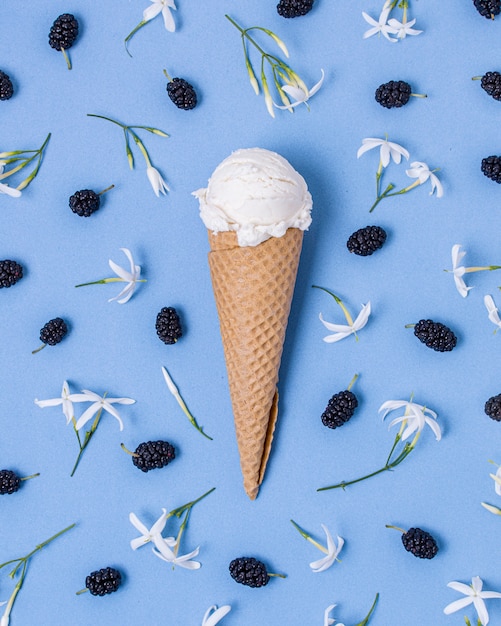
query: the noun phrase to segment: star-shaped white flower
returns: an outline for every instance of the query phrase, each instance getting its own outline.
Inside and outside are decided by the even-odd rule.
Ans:
[[[390,12],[390,9],[385,5],[377,21],[365,12],[362,12],[363,19],[372,27],[363,33],[363,38],[365,39],[375,35],[381,34],[388,40],[392,42],[398,41],[389,35],[398,33],[397,32],[394,27],[391,26],[387,20]]]
[[[387,167],[391,159],[398,165],[401,161],[402,156],[409,160],[409,153],[405,148],[398,144],[391,142],[386,139],[372,138],[366,138],[362,140],[362,145],[357,152],[357,159],[366,152],[374,148],[380,147],[380,161],[383,167]]]
[[[129,518],[131,523],[142,535],[130,541],[131,549],[135,550],[150,542],[157,546],[165,541],[169,546],[173,547],[177,541],[173,538],[163,538],[162,533],[165,527],[168,516],[166,509],[162,509],[162,514],[149,530],[137,517],[134,513],[130,513]]]
[[[156,547],[152,549],[153,553],[158,557],[163,560],[174,565],[178,565],[183,568],[191,570],[199,569],[201,565],[199,562],[191,560],[199,554],[199,547],[185,555],[177,556],[165,539],[163,542],[159,543]]]
[[[119,266],[110,259],[109,264],[110,267],[123,282],[127,282],[127,284],[121,292],[116,296],[108,300],[109,302],[116,301],[120,304],[126,304],[132,296],[135,290],[137,282],[140,280],[141,267],[139,265],[135,265],[132,254],[128,248],[120,248],[128,258],[130,266],[130,270],[128,271]]]
[[[123,423],[119,413],[112,405],[115,404],[119,404],[130,405],[135,403],[135,400],[128,398],[108,398],[104,396],[100,396],[94,392],[89,390],[82,390],[82,394],[73,394],[71,399],[75,402],[92,402],[91,406],[87,408],[77,421],[75,426],[76,430],[79,430],[98,413],[98,411],[103,410],[107,412],[117,419],[121,430],[123,430]]]
[[[161,13],[163,17],[165,27],[168,32],[175,32],[175,23],[170,9],[176,10],[176,8],[174,0],[151,0],[152,4],[143,11],[143,21],[147,22],[151,20]]]
[[[212,605],[206,612],[203,617],[202,626],[214,626],[220,622],[231,610],[231,605],[225,605],[218,608],[216,605]]]
[[[320,548],[323,552],[327,552],[326,556],[309,564],[310,567],[314,573],[323,572],[332,566],[336,560],[344,545],[344,539],[337,535],[337,547],[332,537],[328,528],[324,524],[320,524],[326,535],[327,545],[327,549],[315,542],[313,544]]]
[[[498,309],[495,304],[493,299],[491,295],[484,295],[484,303],[487,309],[488,313],[488,317],[491,322],[496,325],[495,334],[501,327],[501,320]]]
[[[501,598],[501,593],[492,591],[482,591],[483,582],[480,577],[476,576],[472,578],[471,586],[466,584],[454,581],[447,584],[447,586],[467,596],[455,601],[447,605],[444,609],[444,613],[448,615],[462,609],[471,604],[473,604],[482,626],[486,626],[489,622],[489,615],[484,600],[486,599]]]
[[[393,400],[384,402],[379,409],[379,412],[384,411],[382,418],[384,420],[389,413],[400,408],[405,408],[404,414],[392,420],[389,425],[389,428],[399,423],[405,423],[405,427],[401,438],[403,442],[415,432],[420,433],[426,424],[429,426],[435,435],[437,441],[441,440],[441,429],[436,421],[437,415],[434,411],[422,405],[413,402],[400,400],[396,401]]]
[[[325,75],[324,70],[321,68],[321,78],[309,91],[303,84],[301,85],[292,80],[283,86],[282,89],[286,94],[292,98],[292,102],[289,104],[284,106],[273,103],[276,108],[281,109],[286,109],[290,110],[295,107],[301,104],[308,106],[307,102],[321,87],[323,83]]]
[[[445,270],[448,272],[453,274],[456,287],[462,297],[466,297],[469,291],[473,287],[467,287],[463,277],[465,273],[470,273],[480,271],[491,271],[501,269],[501,266],[494,265],[486,266],[465,267],[459,265],[466,253],[466,251],[461,251],[461,244],[454,244],[451,251],[452,263],[452,270]],[[497,323],[495,320],[494,310],[491,315],[491,311],[484,298],[484,302],[488,308],[489,318],[493,323]]]
[[[326,608],[326,609],[324,613],[324,626],[332,626],[335,622],[336,620],[332,617],[330,617],[330,614],[333,609],[338,605],[334,604],[333,604]],[[337,626],[344,626],[344,624],[338,622]]]
[[[328,330],[333,331],[334,335],[329,335],[323,338],[323,342],[332,343],[339,341],[352,334],[355,334],[359,331],[364,328],[368,321],[371,311],[371,304],[369,300],[367,304],[363,305],[361,310],[354,322],[352,320],[348,313],[349,320],[347,325],[330,323],[323,319],[322,313],[319,314],[319,318],[323,324]]]
[[[443,187],[437,176],[433,172],[437,170],[430,170],[426,163],[416,161],[411,163],[411,168],[405,171],[408,177],[417,179],[420,185],[430,180],[431,184],[431,189],[430,196],[436,191],[437,198],[443,197]]]
[[[84,402],[80,395],[70,394],[69,386],[66,380],[63,384],[61,396],[59,398],[44,400],[35,399],[35,404],[41,408],[56,406],[62,405],[63,414],[65,415],[67,425],[71,422],[74,417],[74,413],[73,402]]]
[[[150,165],[147,168],[146,173],[155,194],[158,198],[160,192],[164,195],[167,193],[165,192],[170,190],[166,182],[165,182],[157,169]]]
[[[423,31],[412,28],[416,22],[416,18],[407,22],[401,22],[394,18],[393,18],[388,21],[388,25],[392,28],[398,39],[403,39],[407,36],[415,36],[421,34]]]

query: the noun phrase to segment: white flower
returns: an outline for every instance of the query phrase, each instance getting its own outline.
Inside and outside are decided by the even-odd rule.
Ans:
[[[229,613],[231,609],[231,605],[225,605],[218,608],[216,605],[212,605],[206,612],[203,617],[202,626],[214,626],[220,622],[224,616],[225,616]]]
[[[328,607],[327,608],[324,613],[324,626],[332,626],[335,622],[336,620],[330,616],[331,611],[336,607],[336,604],[333,604]],[[337,626],[344,626],[344,624],[338,623]]]
[[[397,32],[387,21],[390,10],[385,5],[377,21],[365,12],[361,13],[366,22],[370,24],[372,27],[364,33],[363,38],[365,39],[380,33],[388,40],[392,42],[398,41],[388,35],[392,34],[396,34]]]
[[[143,12],[143,20],[146,22],[154,18],[159,14],[162,13],[166,30],[173,32],[175,31],[175,23],[170,9],[176,10],[176,8],[174,0],[151,0],[152,4]]]
[[[120,426],[120,430],[123,430],[123,423],[117,410],[111,405],[116,404],[123,404],[127,405],[134,404],[135,400],[128,398],[108,398],[104,396],[103,397],[89,390],[82,390],[82,394],[73,394],[71,399],[75,402],[92,402],[91,406],[87,408],[77,421],[75,426],[76,430],[80,430],[85,424],[95,416],[98,411],[103,410],[107,412],[117,419]]]
[[[120,304],[124,304],[129,301],[135,291],[136,285],[140,280],[141,267],[139,265],[135,265],[132,254],[128,248],[119,248],[124,252],[128,259],[130,264],[130,272],[119,266],[110,259],[109,264],[110,268],[114,271],[121,280],[120,282],[127,282],[127,284],[121,292],[116,296],[108,300],[109,302],[116,301]]]
[[[437,415],[433,410],[416,403],[402,400],[400,401],[388,401],[383,403],[379,409],[379,412],[384,411],[382,418],[384,420],[389,413],[397,409],[406,407],[403,415],[392,420],[388,428],[390,428],[398,423],[405,422],[405,428],[401,437],[403,441],[416,432],[420,433],[427,423],[435,435],[437,441],[441,440],[441,431],[439,426],[436,421]]]
[[[290,104],[283,106],[273,103],[276,108],[289,110],[303,103],[307,106],[308,101],[321,87],[323,83],[325,74],[323,69],[321,69],[321,79],[309,90],[305,89],[304,83],[301,87],[296,81],[292,81],[282,87],[282,90],[294,100]]]
[[[152,541],[156,547],[164,541],[173,548],[176,542],[174,538],[163,538],[162,533],[165,527],[168,516],[166,509],[162,509],[163,513],[162,514],[149,530],[147,528],[137,517],[134,513],[130,513],[129,518],[131,523],[142,535],[130,541],[131,549],[135,550]]]
[[[327,550],[315,542],[311,542],[325,552],[327,552],[327,555],[321,559],[310,563],[310,568],[316,573],[322,572],[331,567],[336,560],[344,545],[344,539],[337,535],[338,544],[336,545],[327,527],[323,524],[320,524],[326,535],[327,543]]]
[[[467,251],[461,251],[461,244],[455,244],[452,248],[451,254],[452,258],[452,263],[453,267],[452,272],[454,275],[454,280],[458,291],[462,297],[466,297],[469,291],[473,287],[467,287],[463,277],[467,269],[463,266],[459,266],[459,264],[465,255]]]
[[[471,586],[456,581],[450,582],[447,586],[467,596],[451,603],[444,608],[444,613],[448,615],[461,609],[473,603],[482,626],[486,626],[489,622],[489,616],[485,604],[484,599],[501,598],[501,593],[490,591],[482,591],[483,583],[480,577],[476,576],[472,578]]]
[[[191,559],[199,554],[199,547],[188,554],[180,556],[177,556],[165,540],[156,546],[157,549],[153,548],[152,550],[155,555],[165,561],[174,565],[178,565],[183,568],[191,570],[199,569],[202,565],[198,562]]]
[[[415,25],[416,19],[403,23],[394,18],[387,21],[392,30],[396,34],[398,39],[403,39],[407,36],[413,36],[421,34],[424,31],[414,29],[411,27]]]
[[[69,424],[74,417],[74,413],[73,402],[84,402],[80,395],[70,394],[67,381],[64,381],[63,384],[61,396],[59,398],[44,400],[35,399],[35,404],[41,408],[52,406],[57,406],[62,405],[62,409],[66,419],[66,423]]]
[[[13,188],[8,185],[4,183],[0,183],[0,193],[2,193],[8,195],[12,197],[19,197],[23,194],[22,193],[21,191],[15,188]],[[5,162],[0,162],[0,174],[2,174],[5,166]]]
[[[170,190],[168,186],[161,176],[158,170],[149,164],[146,171],[148,178],[155,194],[158,198],[160,192],[165,195],[166,191]]]
[[[329,335],[323,338],[324,342],[331,343],[336,342],[352,334],[356,334],[360,330],[367,324],[371,311],[371,305],[370,301],[365,305],[363,305],[361,310],[354,322],[349,319],[347,325],[335,324],[325,321],[320,313],[319,317],[321,321],[327,329],[334,332],[334,335]]]
[[[418,179],[420,185],[424,183],[429,179],[431,183],[431,190],[430,195],[432,195],[436,189],[436,194],[437,198],[443,197],[443,187],[436,175],[431,171],[426,163],[416,161],[411,163],[411,168],[405,171],[408,177]]]
[[[488,317],[491,322],[497,326],[495,332],[501,328],[501,320],[498,309],[495,304],[493,298],[489,295],[484,295],[484,303],[487,309],[488,313]]]
[[[380,147],[380,161],[383,167],[387,167],[391,158],[398,165],[401,161],[401,157],[404,156],[408,161],[409,157],[409,152],[404,148],[398,144],[390,142],[386,139],[372,138],[366,138],[362,140],[362,145],[357,152],[357,159],[366,152],[376,147]]]
[[[501,466],[498,466],[498,468],[496,472],[496,474],[490,474],[490,477],[494,480],[495,484],[495,490],[496,494],[501,496]]]

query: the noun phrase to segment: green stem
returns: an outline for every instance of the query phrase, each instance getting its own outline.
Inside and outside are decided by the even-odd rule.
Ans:
[[[387,525],[389,524],[385,525],[386,528],[393,529],[397,530],[403,533],[404,533],[408,532],[399,527],[392,525]]]
[[[379,593],[377,593],[371,608],[369,612],[364,620],[355,626],[366,626],[368,623],[374,611],[379,598]]]
[[[350,391],[352,387],[358,378],[360,376],[357,374],[355,374],[349,384],[347,388],[347,391]]]
[[[101,408],[98,412],[95,418],[90,430],[86,432],[83,443],[81,443],[79,438],[80,449],[75,463],[70,476],[72,478],[78,466],[82,456],[85,449],[89,443],[96,430],[100,420],[102,413],[103,409]],[[103,399],[106,395],[106,392],[103,396]]]
[[[151,167],[152,166],[149,155],[143,143],[136,133],[135,132],[131,130],[131,127],[127,127],[129,128],[129,132],[137,146],[138,146],[146,162],[147,167]]]
[[[375,202],[374,202],[369,211],[370,212],[372,212],[376,207],[379,203],[379,202],[390,195],[397,195],[388,193],[395,187],[392,183],[390,183],[382,194],[378,195]]]
[[[190,510],[197,503],[203,499],[215,490],[215,486],[198,498],[173,510],[169,512],[168,517],[175,516],[179,518],[186,510]]]
[[[23,481],[31,479],[35,477],[41,476],[40,475],[40,473],[36,473],[25,477],[20,478],[21,481]]]
[[[113,189],[115,185],[113,184],[112,184],[97,194],[99,196],[100,196],[104,194],[110,190]]]
[[[303,538],[305,539],[324,553],[328,555],[328,550],[318,542],[314,540],[312,536],[299,526],[295,521],[291,519],[290,521]]]
[[[108,278],[99,280],[76,285],[75,288],[92,285],[101,284],[105,284],[113,282],[128,282],[123,279],[119,277],[111,277],[113,278]],[[140,282],[144,282],[144,280],[143,280]]]
[[[71,70],[72,68],[71,62],[68,55],[63,47],[61,47],[61,51],[63,55],[67,65],[68,70]]]
[[[317,288],[322,290],[329,294],[334,298],[336,302],[341,308],[345,316],[348,325],[353,326],[353,320],[351,316],[343,302],[339,297],[329,290],[325,288],[316,285],[312,285],[313,288]]]
[[[119,126],[124,129],[127,129],[128,127],[121,123],[111,118],[104,116],[96,114],[87,114],[87,116],[103,119],[111,122]]]
[[[130,57],[132,58],[132,56],[128,49],[128,43],[135,33],[148,23],[149,20],[142,20],[129,34],[124,40],[125,48]]]

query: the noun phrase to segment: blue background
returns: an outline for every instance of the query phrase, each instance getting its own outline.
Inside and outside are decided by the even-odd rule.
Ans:
[[[376,37],[363,41],[362,9],[377,18],[383,1],[317,0],[310,15],[289,21],[277,15],[274,2],[178,1],[175,33],[166,33],[160,16],[134,35],[127,56],[122,41],[139,21],[148,2],[19,2],[4,0],[0,12],[0,67],[14,79],[15,97],[0,104],[0,149],[37,148],[53,132],[39,175],[19,200],[0,195],[0,257],[18,259],[27,269],[21,283],[0,293],[0,465],[25,475],[41,472],[16,494],[2,499],[0,510],[0,561],[16,558],[73,521],[78,526],[34,558],[12,614],[12,625],[164,624],[196,626],[211,603],[233,605],[223,625],[322,625],[325,607],[338,603],[334,616],[348,625],[361,621],[378,591],[381,597],[371,626],[458,625],[472,607],[447,618],[442,608],[460,596],[446,582],[481,576],[487,589],[501,590],[499,518],[481,508],[481,500],[497,504],[488,459],[501,462],[500,427],[482,412],[486,399],[499,393],[499,336],[494,336],[482,299],[488,292],[501,305],[500,274],[483,272],[466,276],[473,289],[463,301],[448,274],[452,244],[461,243],[467,251],[466,265],[500,264],[500,188],[480,173],[481,158],[500,152],[500,103],[489,98],[471,77],[500,68],[500,21],[481,18],[470,1],[411,2],[410,14],[424,34],[393,44]],[[256,502],[249,501],[242,488],[222,347],[207,263],[207,238],[192,191],[204,186],[217,164],[237,148],[258,146],[282,153],[306,179],[314,200],[313,224],[306,235],[281,368],[280,416],[266,477]],[[325,84],[310,105],[271,118],[247,81],[239,34],[223,16],[227,12],[244,26],[266,26],[282,37],[290,49],[290,65],[312,86],[326,70]],[[373,471],[383,464],[395,436],[378,417],[378,407],[388,399],[408,399],[413,392],[415,400],[437,411],[444,438],[438,444],[427,427],[413,453],[398,469],[343,491],[316,493],[316,488]],[[386,135],[440,172],[444,198],[429,197],[429,183],[404,196],[383,201],[371,216],[377,151],[355,158],[363,138]],[[128,542],[137,535],[127,518],[132,510],[146,523],[213,488],[215,492],[194,508],[183,545],[186,552],[200,545],[200,571],[175,570],[152,556],[148,547],[132,553]],[[138,400],[134,406],[120,408],[125,430],[106,414],[73,479],[69,476],[78,448],[59,408],[38,409],[33,400],[58,397],[64,378],[75,392],[83,388]],[[153,162],[172,188],[167,197],[154,197],[137,150],[136,169],[129,171],[120,129],[86,113],[106,114],[127,124],[153,125],[171,134],[168,139],[142,133]],[[108,303],[120,284],[73,289],[77,283],[109,276],[108,259],[124,263],[119,247],[129,247],[147,279],[126,306]],[[370,299],[374,311],[358,342],[352,337],[330,346],[317,314],[341,322],[342,312],[328,295],[310,287],[316,283],[336,292],[354,314]],[[143,475],[119,447],[157,438],[169,439],[179,453],[170,467]],[[291,517],[322,541],[321,522],[347,541],[339,562],[322,574],[312,574],[307,563],[323,556],[292,528]],[[253,555],[288,577],[256,590],[237,585],[227,573],[228,562],[240,555]],[[328,431],[319,420],[330,396],[346,387],[356,371],[360,408],[346,427]],[[450,325],[459,337],[456,350],[441,355],[425,348],[404,325],[429,317]],[[82,30],[70,52],[72,71],[46,41],[52,21],[63,12],[75,13]],[[423,527],[436,537],[441,550],[433,561],[418,560],[402,549],[400,534],[384,526]],[[369,224],[383,225],[389,236],[384,248],[369,259],[350,255],[344,245],[351,232]],[[119,592],[108,597],[75,596],[90,571],[109,565],[120,568],[125,580]],[[392,80],[409,80],[415,92],[428,94],[398,110],[385,110],[373,100],[377,85]],[[189,113],[177,109],[167,97],[162,69],[191,81],[200,95],[199,106]],[[186,333],[175,346],[166,346],[155,336],[155,315],[164,305],[177,307]],[[98,213],[84,220],[68,209],[68,197],[78,189],[103,189],[113,183]],[[71,331],[61,344],[32,356],[42,324],[58,315],[67,320]],[[207,441],[190,426],[163,382],[160,366],[167,366],[191,410],[214,440]],[[407,184],[403,167],[390,166],[383,181]],[[2,570],[0,600],[7,600],[14,585]],[[489,600],[491,624],[501,623],[501,602]]]

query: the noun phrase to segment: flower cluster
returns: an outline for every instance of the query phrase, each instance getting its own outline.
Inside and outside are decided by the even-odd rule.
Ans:
[[[26,188],[37,175],[41,165],[44,151],[52,134],[49,133],[42,145],[38,150],[20,150],[0,152],[0,181],[2,181],[19,172],[31,164],[36,160],[35,167],[31,172],[17,187],[13,187],[6,183],[0,182],[0,194],[4,194],[16,198],[22,196],[22,190]],[[5,166],[10,166],[7,170]]]
[[[363,34],[364,39],[377,35],[381,35],[390,42],[397,42],[404,39],[408,36],[415,36],[421,34],[423,31],[412,28],[416,24],[416,19],[408,20],[408,14],[409,0],[385,0],[385,1],[378,19],[376,20],[365,12],[362,12],[363,19],[372,27]],[[397,8],[402,9],[402,19],[398,20],[390,15]]]
[[[241,28],[229,15],[225,15],[227,19],[240,31],[241,35],[246,67],[252,87],[258,96],[262,88],[267,109],[271,116],[275,117],[274,108],[292,111],[295,107],[301,104],[308,106],[308,100],[322,87],[325,72],[321,69],[321,79],[309,90],[305,83],[297,73],[285,62],[273,54],[266,52],[250,33],[256,31],[263,33],[272,39],[288,59],[289,53],[284,42],[271,30],[261,27]],[[250,59],[249,50],[249,43],[261,54],[260,85]],[[281,105],[275,103],[271,94],[265,67],[266,62],[272,75],[275,88],[282,103]]]
[[[376,175],[376,199],[368,212],[373,211],[380,201],[391,196],[402,195],[408,192],[416,187],[425,183],[429,180],[431,184],[430,196],[435,192],[438,198],[443,197],[443,190],[442,185],[435,173],[437,169],[430,170],[429,166],[425,163],[420,161],[411,162],[411,167],[406,170],[406,175],[411,178],[416,179],[413,183],[397,191],[393,191],[396,186],[390,182],[382,193],[381,190],[381,179],[384,171],[393,159],[394,164],[400,164],[403,156],[407,161],[409,158],[409,152],[402,146],[396,143],[389,141],[387,137],[385,139],[375,138],[366,138],[362,140],[362,144],[357,153],[357,159],[368,151],[379,147],[379,163]]]

